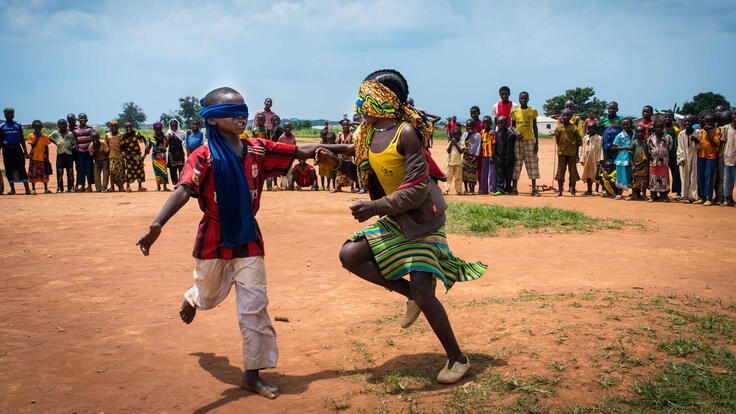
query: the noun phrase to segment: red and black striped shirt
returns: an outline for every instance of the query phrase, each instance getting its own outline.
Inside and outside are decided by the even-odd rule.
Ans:
[[[199,259],[230,259],[236,257],[264,256],[264,246],[261,231],[256,220],[257,240],[232,249],[225,248],[221,235],[221,225],[217,208],[215,183],[212,165],[212,157],[208,145],[202,145],[191,153],[184,168],[178,185],[188,186],[198,198],[200,208],[204,214],[199,224],[192,255]],[[267,178],[276,177],[286,174],[296,155],[296,146],[259,139],[242,138],[245,153],[244,162],[246,178],[251,189],[254,216],[258,212],[263,185]]]

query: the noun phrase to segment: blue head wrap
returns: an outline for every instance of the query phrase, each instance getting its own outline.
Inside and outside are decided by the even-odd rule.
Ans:
[[[205,123],[209,146],[213,161],[213,167],[218,208],[221,225],[221,233],[226,247],[231,249],[257,239],[257,235],[251,193],[243,163],[239,157],[227,141],[218,131],[215,126]],[[204,118],[225,118],[239,116],[248,118],[248,109],[246,104],[221,104],[204,107],[204,100],[200,100],[202,107],[199,114]]]

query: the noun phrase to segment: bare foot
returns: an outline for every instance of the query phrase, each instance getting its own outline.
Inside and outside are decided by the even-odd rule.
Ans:
[[[245,389],[256,393],[269,399],[274,399],[278,397],[281,392],[279,388],[273,385],[268,383],[258,375],[258,370],[253,371],[247,371],[243,376],[241,383],[241,387]]]
[[[185,300],[182,304],[179,313],[181,320],[186,324],[190,324],[193,320],[196,314],[196,309],[192,306]]]

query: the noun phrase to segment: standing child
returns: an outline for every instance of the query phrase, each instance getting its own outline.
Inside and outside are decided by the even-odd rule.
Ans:
[[[555,141],[557,148],[557,170],[555,178],[558,184],[558,197],[562,196],[565,173],[567,168],[569,177],[571,195],[575,198],[576,192],[575,186],[579,178],[576,166],[578,159],[579,148],[582,144],[582,140],[578,128],[570,122],[573,115],[572,110],[566,108],[562,112],[561,117],[562,123],[558,125],[555,131]]]
[[[30,188],[28,182],[28,177],[25,166],[25,159],[29,158],[25,141],[23,135],[22,125],[14,120],[15,113],[13,107],[7,107],[3,110],[6,121],[0,125],[0,136],[2,144],[5,173],[10,186],[9,196],[16,194],[15,189],[15,183],[23,183],[27,195],[31,194]]]
[[[267,311],[268,303],[263,238],[255,217],[260,205],[261,189],[266,178],[285,174],[295,156],[302,159],[314,156],[315,145],[296,147],[261,139],[239,139],[239,135],[246,127],[248,117],[247,108],[241,95],[231,88],[219,88],[209,93],[203,100],[200,114],[206,119],[208,143],[200,147],[191,154],[176,188],[148,229],[137,243],[144,255],[148,255],[162,228],[176,212],[182,208],[193,194],[197,194],[200,208],[204,214],[198,228],[193,254],[195,259],[194,284],[185,294],[180,313],[183,322],[190,324],[199,310],[212,309],[225,299],[234,284],[245,370],[240,386],[271,399],[278,397],[280,390],[260,377],[260,370],[274,368],[279,358],[275,332]]]
[[[638,125],[635,129],[635,139],[632,144],[631,156],[632,166],[632,194],[628,200],[646,200],[645,194],[649,184],[650,154],[648,141],[646,137],[646,127],[642,125]]]
[[[652,133],[653,122],[652,118],[653,114],[653,107],[649,105],[645,105],[642,110],[642,120],[636,125],[641,125],[645,127],[646,131],[646,137],[648,138]]]
[[[493,150],[495,143],[495,134],[492,127],[492,120],[490,116],[484,116],[482,122],[483,128],[480,132],[481,136],[480,169],[480,194],[495,193],[497,188],[496,173]]]
[[[713,113],[708,112],[704,117],[703,122],[703,127],[700,131],[700,148],[698,152],[697,170],[698,178],[698,185],[699,199],[694,203],[706,206],[713,206],[713,193],[717,154],[719,149],[722,135],[720,129],[716,125],[716,121]]]
[[[584,195],[593,195],[592,189],[593,181],[596,181],[596,192],[599,192],[599,184],[596,178],[599,166],[604,160],[602,145],[602,138],[597,132],[597,123],[591,122],[586,125],[586,134],[583,139],[580,162],[583,166],[583,170],[581,179],[587,184],[587,190]]]
[[[507,126],[509,122],[505,116],[499,116],[495,137],[496,141],[494,147],[494,161],[496,172],[497,190],[493,195],[506,195],[511,193],[513,188],[512,184],[515,159],[515,152],[516,136]]]
[[[182,131],[178,120],[173,119],[169,121],[169,128],[166,134],[166,141],[168,148],[168,158],[167,163],[171,176],[171,184],[175,186],[178,181],[185,162],[185,157],[183,147],[183,143],[186,139],[186,135],[184,131]]]
[[[569,109],[573,115],[570,120],[570,123],[577,128],[581,137],[584,136],[585,132],[583,128],[583,123],[579,115],[575,114],[575,104],[573,100],[569,100],[564,103],[564,109]]]
[[[329,190],[329,187],[324,186],[326,181],[328,186],[329,186],[330,169],[323,165],[318,165],[318,172],[320,177],[320,181],[322,190]],[[327,144],[327,138],[328,130],[322,129],[320,132],[320,144],[322,145]]]
[[[671,136],[664,133],[665,121],[661,118],[657,118],[653,124],[653,131],[648,140],[650,156],[650,172],[649,185],[652,196],[651,201],[662,201],[669,202],[668,194],[670,190],[669,163],[669,154],[670,150],[673,145],[673,140]]]
[[[493,106],[491,111],[491,115],[498,129],[498,121],[499,117],[504,116],[507,120],[507,124],[511,119],[511,111],[519,105],[509,100],[510,96],[510,88],[506,86],[502,86],[499,90],[499,96],[501,100]],[[510,123],[507,127],[511,127]]]
[[[275,141],[277,142],[283,133],[283,129],[281,125],[281,121],[280,117],[275,113],[270,119],[271,133],[271,140]]]
[[[612,144],[613,149],[619,152],[614,162],[616,170],[616,185],[622,192],[628,190],[630,187],[632,172],[630,157],[631,146],[633,139],[632,121],[630,117],[623,120],[623,131],[618,134]],[[622,198],[622,194],[617,194],[615,199],[619,200]]]
[[[34,120],[32,123],[33,132],[28,135],[27,140],[31,147],[30,159],[28,171],[29,180],[32,187],[31,193],[35,196],[36,192],[35,187],[36,183],[43,183],[44,187],[44,193],[48,194],[52,193],[48,189],[48,183],[50,171],[51,170],[49,161],[48,148],[50,141],[47,135],[42,132],[43,125],[40,120]],[[49,168],[47,169],[47,162]]]
[[[167,138],[162,129],[163,125],[159,122],[155,122],[153,126],[154,133],[150,137],[147,145],[146,152],[150,152],[152,157],[151,159],[155,176],[157,188],[157,191],[161,191],[161,185],[163,185],[163,191],[167,191],[168,177],[166,159]]]
[[[465,146],[465,141],[461,139],[461,129],[459,126],[455,126],[449,137],[447,150],[448,154],[446,170],[447,180],[445,184],[445,194],[448,194],[454,179],[456,194],[462,194],[462,175],[463,157]]]
[[[92,142],[89,148],[90,154],[94,161],[94,176],[96,191],[99,192],[106,192],[108,188],[110,165],[110,161],[109,156],[110,152],[108,142],[105,140],[101,140],[97,131],[93,131],[91,135]]]
[[[340,125],[342,129],[338,134],[336,143],[340,144],[353,144],[353,134],[350,128],[350,122],[346,119],[340,120]],[[338,170],[336,180],[335,192],[342,192],[341,187],[349,184],[351,188],[351,192],[355,192],[355,184],[349,177]],[[342,154],[338,155],[338,157],[343,160],[350,160],[349,156]]]
[[[56,163],[57,181],[57,188],[56,192],[60,193],[64,191],[64,172],[66,169],[67,185],[67,189],[70,193],[74,191],[73,161],[72,154],[73,148],[76,144],[76,139],[74,135],[68,128],[68,122],[64,119],[59,119],[57,123],[58,129],[52,132],[49,136],[50,141],[56,145],[57,149]]]
[[[140,142],[146,144],[146,140],[144,136],[138,132],[134,130],[131,122],[125,122],[124,126],[125,132],[120,141],[120,148],[125,162],[126,184],[126,191],[131,192],[130,183],[138,181],[138,191],[148,191],[142,184],[145,180],[145,172],[143,162],[148,153],[148,146],[145,144],[146,152],[142,154],[140,146]]]
[[[255,138],[267,140],[271,140],[271,129],[266,126],[266,116],[265,112],[261,112],[259,111],[256,115],[253,125],[252,133],[252,137]],[[266,181],[266,186],[268,191],[271,191],[273,188],[273,179],[269,177]],[[266,100],[265,106],[270,110],[269,99]],[[245,137],[241,136],[242,139],[248,136],[246,135]]]
[[[719,144],[716,159],[716,165],[714,181],[714,191],[716,195],[715,202],[716,204],[720,204],[724,202],[724,171],[725,167],[724,156],[725,144],[723,141]],[[715,108],[714,116],[719,130],[730,122],[730,117],[722,113],[726,106],[720,105]],[[720,131],[721,135],[722,137],[722,131]]]
[[[331,190],[329,189],[332,188],[331,192],[334,192],[336,181],[337,174],[337,170],[330,168],[328,173],[327,180],[327,190]],[[332,145],[336,144],[336,134],[333,132],[328,130],[326,137],[326,142],[328,145]]]
[[[271,130],[266,124],[266,115],[263,113],[258,113],[256,117],[252,131],[252,138],[258,138],[267,140],[271,140]]]
[[[294,126],[289,122],[285,122],[284,125],[282,134],[278,137],[277,142],[288,145],[296,146],[296,138],[292,131]],[[286,175],[281,177],[281,187],[289,190],[292,176],[292,169]]]
[[[466,130],[461,139],[465,145],[465,149],[463,159],[463,182],[465,189],[465,194],[474,194],[475,186],[477,182],[477,161],[480,150],[481,139],[480,134],[474,132],[474,121],[470,118],[466,123]]]
[[[201,130],[201,125],[199,120],[195,119],[190,122],[191,130],[187,131],[185,142],[186,147],[187,151],[187,156],[191,155],[196,149],[205,143],[204,134]]]
[[[668,166],[672,177],[671,188],[672,192],[676,193],[675,200],[680,201],[682,197],[681,188],[682,190],[681,178],[677,160],[677,140],[680,130],[674,123],[674,115],[672,111],[668,110],[664,112],[664,133],[670,136],[673,141],[669,154],[669,164]]]
[[[724,148],[724,188],[723,193],[725,197],[725,200],[722,205],[727,206],[735,206],[733,195],[734,181],[736,174],[736,110],[731,111],[731,123],[722,127],[722,140]]]
[[[695,202],[698,198],[698,177],[697,173],[698,153],[700,142],[699,130],[694,129],[695,117],[689,115],[684,118],[683,123],[685,129],[678,134],[677,143],[677,163],[681,170],[681,192],[682,200],[691,203]]]
[[[94,129],[88,125],[88,116],[84,113],[80,113],[78,116],[79,125],[74,131],[77,141],[77,172],[76,183],[77,191],[81,192],[85,192],[85,181],[87,187],[86,191],[91,192],[94,179],[94,171],[93,160],[89,152],[89,147],[91,143],[91,134]]]
[[[602,137],[604,156],[604,169],[606,165],[613,166],[616,158],[618,154],[617,150],[613,148],[613,143],[617,135],[621,133],[622,129],[623,118],[617,115],[618,109],[618,105],[614,100],[607,105],[607,116],[602,118],[598,124],[598,130]]]
[[[518,183],[521,173],[522,165],[525,165],[528,176],[531,180],[532,186],[531,196],[540,196],[536,186],[536,180],[540,178],[538,152],[538,130],[536,120],[538,116],[538,111],[532,107],[528,107],[529,94],[523,90],[519,95],[519,100],[520,106],[512,110],[510,115],[512,122],[512,128],[518,130],[516,146],[516,161],[514,169],[514,188],[513,193],[518,195]]]
[[[584,131],[587,131],[587,126],[591,123],[598,124],[598,120],[595,116],[594,112],[590,111],[589,110],[587,119],[584,121],[583,128]]]

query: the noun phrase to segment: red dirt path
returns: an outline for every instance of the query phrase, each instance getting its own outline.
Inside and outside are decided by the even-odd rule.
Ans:
[[[180,322],[176,311],[191,280],[191,248],[201,212],[192,200],[165,228],[150,257],[143,257],[134,244],[169,194],[149,193],[75,194],[0,197],[4,221],[0,234],[3,282],[0,288],[0,372],[0,412],[227,412],[247,410],[251,412],[325,411],[325,398],[340,396],[347,387],[337,371],[356,336],[370,343],[373,332],[346,332],[364,322],[399,312],[402,300],[343,271],[336,256],[341,243],[354,231],[364,226],[351,219],[347,207],[361,195],[318,192],[266,192],[258,219],[265,236],[271,317],[286,316],[291,322],[275,322],[281,354],[278,367],[265,375],[281,387],[284,395],[272,402],[236,388],[242,372],[239,334],[232,295],[214,310],[199,313],[190,327]],[[477,298],[514,296],[523,289],[550,292],[608,289],[627,291],[640,287],[644,292],[690,294],[734,300],[736,253],[736,208],[616,201],[597,197],[557,198],[546,192],[543,197],[448,197],[457,200],[520,206],[546,206],[577,209],[594,216],[642,220],[647,230],[635,227],[587,234],[523,234],[509,238],[484,238],[448,235],[454,253],[463,258],[480,260],[491,265],[482,280],[456,286],[448,296],[438,293],[443,301],[463,302]],[[426,353],[442,357],[438,342],[429,330],[396,347],[378,346],[377,366],[401,366]],[[476,318],[449,306],[448,313],[461,342],[476,329]],[[551,177],[551,141],[541,142],[543,176]],[[442,166],[445,152],[441,142],[433,151]],[[484,352],[483,342],[474,336],[472,352]],[[148,189],[156,188],[147,159]],[[504,315],[482,315],[493,325]],[[520,188],[528,194],[528,182],[522,181]]]

